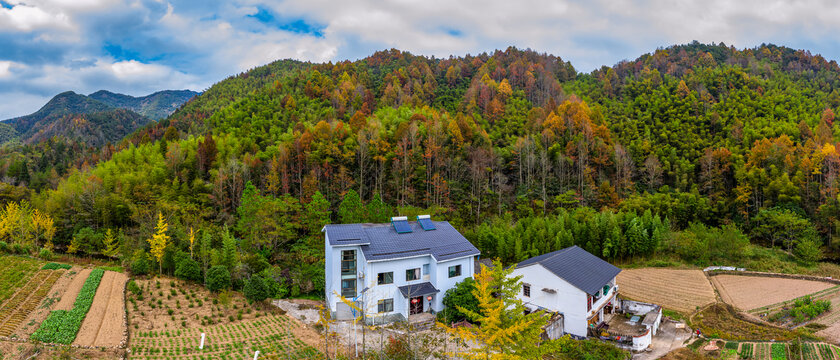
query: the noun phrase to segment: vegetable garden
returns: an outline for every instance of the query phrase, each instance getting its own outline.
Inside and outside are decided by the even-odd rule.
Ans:
[[[138,359],[165,358],[192,359],[240,359],[253,357],[255,351],[260,351],[260,359],[318,359],[323,357],[319,351],[297,339],[294,334],[302,326],[284,315],[270,315],[250,320],[246,320],[233,324],[214,325],[204,327],[174,330],[140,332],[132,335],[130,346],[130,358]],[[201,333],[205,333],[206,337],[203,349],[199,349]]]
[[[95,269],[90,274],[84,284],[77,297],[73,307],[70,311],[58,310],[51,312],[47,318],[31,336],[32,339],[43,342],[52,343],[70,344],[75,339],[83,321],[89,310],[105,270]]]

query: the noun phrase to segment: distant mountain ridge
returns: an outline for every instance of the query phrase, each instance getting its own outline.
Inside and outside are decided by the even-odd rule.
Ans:
[[[88,96],[69,91],[58,94],[40,109],[34,113],[0,122],[0,145],[15,139],[23,143],[32,143],[41,141],[54,136],[63,136],[81,141],[92,146],[101,146],[108,142],[116,142],[142,126],[169,115],[198,93],[187,90],[174,91],[170,90],[157,92],[143,97],[137,97],[100,90]]]
[[[159,120],[169,115],[179,108],[183,104],[200,93],[188,90],[167,90],[156,92],[147,96],[137,97],[112,92],[105,90],[101,90],[87,96],[116,108],[128,109],[154,120]]]

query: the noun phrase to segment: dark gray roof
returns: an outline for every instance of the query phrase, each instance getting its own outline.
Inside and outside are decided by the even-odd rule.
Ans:
[[[434,294],[440,292],[440,290],[436,289],[431,283],[427,282],[417,284],[413,284],[397,287],[405,298],[411,297],[424,296]]]
[[[332,224],[324,226],[331,246],[352,245],[360,245],[365,257],[368,261],[384,260],[423,255],[431,255],[438,261],[444,261],[461,257],[479,255],[479,250],[474,246],[450,224],[446,221],[434,221],[436,230],[424,230],[417,221],[409,221],[409,225],[413,231],[409,233],[397,233],[391,223],[381,224]]]
[[[593,294],[600,290],[622,270],[577,246],[573,246],[568,248],[545,254],[521,262],[516,266],[519,268],[537,264],[541,265],[559,277],[588,294]]]

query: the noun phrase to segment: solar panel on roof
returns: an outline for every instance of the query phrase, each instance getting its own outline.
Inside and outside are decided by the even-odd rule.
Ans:
[[[398,220],[392,222],[395,229],[397,233],[411,233],[412,231],[411,227],[410,226],[407,221],[403,220]]]
[[[432,219],[424,218],[420,218],[422,219],[418,219],[418,221],[423,229],[426,231],[433,230],[437,229],[436,228],[434,224],[431,220]]]

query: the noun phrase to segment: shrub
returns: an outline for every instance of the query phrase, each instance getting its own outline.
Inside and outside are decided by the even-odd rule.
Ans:
[[[214,292],[230,288],[231,282],[230,274],[227,268],[218,264],[217,266],[214,266],[208,270],[205,282],[207,289]]]
[[[138,275],[144,275],[149,273],[150,269],[150,263],[147,254],[142,250],[136,250],[133,256],[131,264],[130,269],[133,274]]]
[[[45,260],[51,260],[54,256],[53,252],[49,249],[45,248],[42,248],[39,252],[38,258],[39,257]]]
[[[255,302],[260,302],[266,300],[270,295],[268,286],[266,286],[266,280],[274,281],[270,279],[266,279],[259,275],[254,275],[247,281],[244,287],[244,294],[247,300],[252,303]]]
[[[0,241],[0,252],[7,253],[11,252],[10,251],[8,243],[4,241]]]
[[[456,284],[456,286],[446,291],[443,300],[444,309],[441,313],[444,321],[450,323],[466,320],[467,316],[457,309],[459,306],[468,310],[479,312],[478,301],[473,294],[475,287],[475,283],[472,278],[468,278]]]
[[[181,279],[188,280],[196,281],[200,281],[202,277],[200,266],[198,262],[192,258],[186,257],[179,263],[175,272],[175,276]]]
[[[140,288],[134,280],[130,280],[127,285],[127,289],[133,293],[137,295],[139,295],[141,294],[141,290]]]

